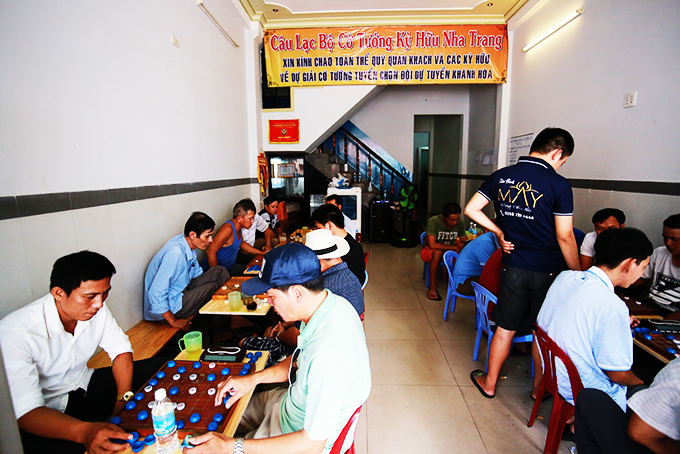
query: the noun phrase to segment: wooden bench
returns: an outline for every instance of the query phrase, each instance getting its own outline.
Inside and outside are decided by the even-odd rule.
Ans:
[[[175,335],[179,330],[165,323],[142,320],[126,332],[128,336],[133,349],[133,361],[141,360],[153,357],[160,352],[163,348]],[[88,360],[88,367],[96,369],[111,366],[111,361],[108,355],[105,351],[101,351]]]

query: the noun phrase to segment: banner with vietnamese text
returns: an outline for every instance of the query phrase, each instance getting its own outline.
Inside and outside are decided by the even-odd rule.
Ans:
[[[426,26],[387,26],[266,30],[264,34],[265,53],[268,85],[272,87],[300,86],[349,85],[366,84],[370,85],[409,84],[505,83],[507,72],[508,46],[506,25],[430,25]]]

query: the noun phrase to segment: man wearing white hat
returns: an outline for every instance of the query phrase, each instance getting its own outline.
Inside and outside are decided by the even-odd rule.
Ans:
[[[350,246],[344,238],[333,234],[328,230],[319,229],[309,232],[306,236],[306,246],[315,252],[320,262],[320,269],[324,278],[324,287],[333,293],[346,299],[350,302],[360,317],[364,311],[364,298],[360,283],[356,277],[349,269],[346,263],[340,258],[348,253]],[[270,351],[270,356],[268,360],[267,367],[277,363],[283,358],[291,354],[297,345],[297,339],[300,333],[298,323],[288,322],[280,322],[276,326],[267,329],[262,337],[250,337],[243,340],[241,344],[245,349]]]

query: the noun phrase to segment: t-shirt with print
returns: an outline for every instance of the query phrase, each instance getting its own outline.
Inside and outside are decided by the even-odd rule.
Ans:
[[[434,236],[437,243],[444,245],[453,245],[455,242],[458,237],[466,238],[466,234],[462,215],[457,224],[449,229],[445,227],[442,215],[438,215],[431,217],[428,221],[426,234],[430,236]]]
[[[271,215],[265,210],[267,209],[262,209],[258,214],[268,225],[271,230],[273,231],[280,227],[280,222],[277,214]],[[264,238],[264,233],[259,230],[256,230],[256,239]]]
[[[500,169],[491,174],[478,190],[480,194],[493,203],[497,215],[496,222],[503,232],[506,240],[514,243],[514,249],[511,254],[503,254],[502,261],[504,265],[526,270],[547,273],[557,273],[567,268],[556,237],[554,216],[573,216],[573,195],[571,187],[567,179],[559,175],[552,166],[542,159],[526,156],[519,159],[517,164]]]
[[[672,256],[664,245],[655,249],[650,259],[650,263],[644,270],[642,277],[648,279],[653,279],[652,285],[650,291],[650,297],[657,303],[673,309],[680,309],[680,267],[673,266]]]

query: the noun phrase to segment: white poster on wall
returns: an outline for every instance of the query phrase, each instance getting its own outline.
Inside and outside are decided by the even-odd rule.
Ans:
[[[508,148],[506,164],[508,166],[516,164],[519,157],[524,156],[529,154],[529,150],[534,138],[534,133],[530,133],[522,135],[511,137],[508,142]]]

